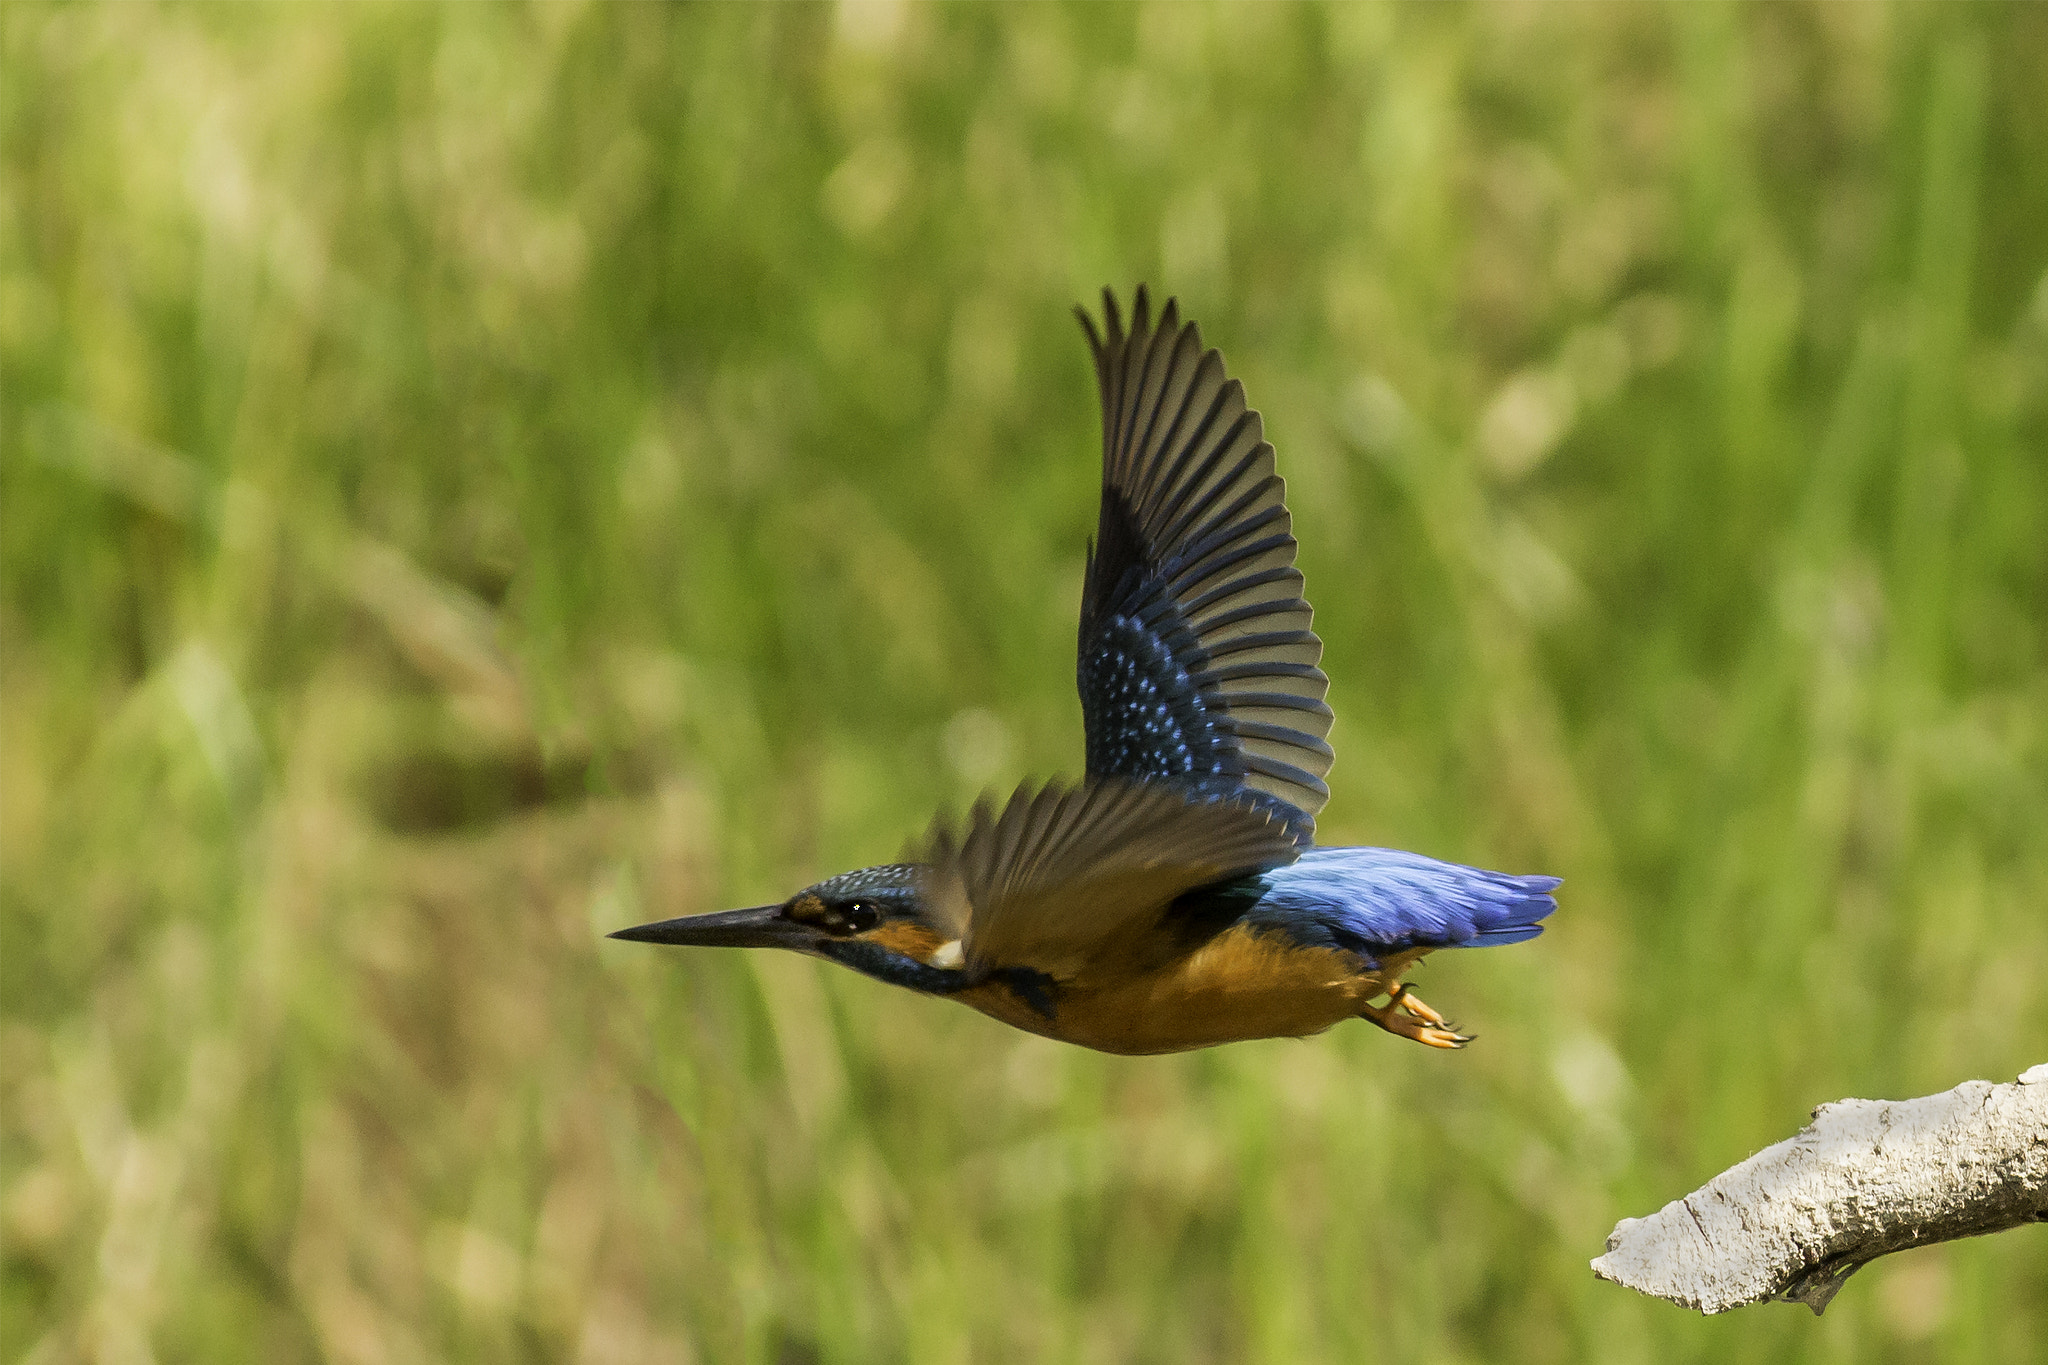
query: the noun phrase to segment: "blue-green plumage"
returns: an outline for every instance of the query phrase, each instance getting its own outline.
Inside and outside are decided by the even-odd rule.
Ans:
[[[1541,933],[1540,922],[1555,910],[1556,877],[1511,875],[1449,863],[1407,851],[1370,847],[1317,847],[1306,850],[1298,861],[1258,876],[1259,899],[1244,912],[1248,926],[1281,934],[1302,945],[1343,948],[1373,960],[1409,949],[1496,946],[1525,941]]]
[[[1401,973],[1429,950],[1515,943],[1538,935],[1559,879],[1497,873],[1391,849],[1315,846],[1315,819],[1328,798],[1331,710],[1273,450],[1238,384],[1170,300],[1154,325],[1141,287],[1128,330],[1107,291],[1103,327],[1081,314],[1095,360],[1103,413],[1103,480],[1097,536],[1090,550],[1079,624],[1076,672],[1086,739],[1086,778],[1079,787],[1020,788],[999,812],[986,799],[961,832],[941,821],[910,859],[835,876],[777,905],[670,920],[622,931],[618,937],[682,944],[785,947],[827,958],[893,985],[958,999],[1018,1027],[1114,1052],[1166,1052],[1253,1037],[1311,1034],[1353,1015],[1437,1047],[1466,1041],[1400,983]]]

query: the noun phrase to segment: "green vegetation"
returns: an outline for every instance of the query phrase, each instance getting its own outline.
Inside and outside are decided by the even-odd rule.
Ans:
[[[1708,1321],[1591,1279],[1605,1233],[1799,1126],[1817,1101],[1922,1093],[2048,1059],[2048,7],[1402,7],[81,6],[0,7],[0,564],[2,1356],[110,1361],[2023,1361],[2048,1348],[2048,1228],[1917,1253],[1865,1271],[1822,1320],[1785,1305]],[[1071,639],[1098,469],[1092,375],[1069,305],[1142,280],[1179,296],[1244,379],[1281,454],[1339,718],[1325,841],[1383,843],[1568,879],[1551,933],[1526,947],[1433,958],[1423,994],[1482,1037],[1455,1056],[1368,1029],[1151,1061],[1085,1055],[800,959],[653,951],[599,940],[624,922],[779,897],[815,876],[891,856],[941,803],[1080,764]]]

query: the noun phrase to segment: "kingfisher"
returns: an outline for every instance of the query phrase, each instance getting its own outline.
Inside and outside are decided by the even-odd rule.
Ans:
[[[1332,711],[1274,452],[1239,383],[1170,298],[1154,322],[1141,285],[1126,328],[1113,292],[1104,290],[1102,325],[1075,309],[1093,354],[1102,414],[1103,460],[1098,529],[1089,549],[1079,621],[1077,675],[1087,747],[1083,779],[1020,786],[1000,804],[985,795],[963,822],[940,817],[899,861],[834,875],[776,904],[668,919],[616,931],[611,938],[700,947],[781,948],[827,959],[886,983],[953,999],[1024,1031],[1114,1054],[1164,1054],[1258,1038],[1311,1036],[1353,1017],[1434,1048],[1460,1048],[1470,1041],[1402,981],[1414,964],[1437,949],[1513,944],[1539,935],[1561,879],[1499,873],[1387,848],[1316,845],[1314,820],[1327,801]]]

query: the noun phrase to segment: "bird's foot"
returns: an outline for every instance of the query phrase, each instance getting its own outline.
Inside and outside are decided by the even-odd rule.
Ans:
[[[1398,982],[1389,995],[1388,1008],[1399,1008],[1408,1014],[1428,1024],[1444,1027],[1450,1027],[1444,1017],[1414,994],[1409,986]]]
[[[1471,1041],[1471,1037],[1461,1034],[1438,1012],[1414,995],[1405,984],[1398,984],[1390,991],[1388,1003],[1383,1006],[1364,1005],[1361,1015],[1386,1031],[1434,1047],[1449,1049],[1461,1048]]]

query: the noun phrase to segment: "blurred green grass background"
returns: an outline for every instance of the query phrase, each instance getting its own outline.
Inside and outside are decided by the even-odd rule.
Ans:
[[[88,6],[1,7],[0,860],[6,1360],[67,1361],[2017,1361],[2048,1357],[2048,1229],[1880,1262],[1818,1319],[1787,1305],[1706,1320],[1592,1280],[1605,1233],[1798,1127],[1821,1100],[1924,1093],[2048,1059],[2048,8],[2037,6]],[[1281,455],[1339,719],[1325,842],[1375,842],[1568,879],[1552,932],[1527,947],[1433,959],[1425,993],[1482,1037],[1452,1057],[1350,1026],[1320,1039],[1133,1061],[1072,1051],[800,959],[658,952],[599,940],[624,922],[776,898],[816,876],[889,857],[940,803],[1080,764],[1071,639],[1099,466],[1093,381],[1069,305],[1142,280],[1180,297],[1243,378]]]

